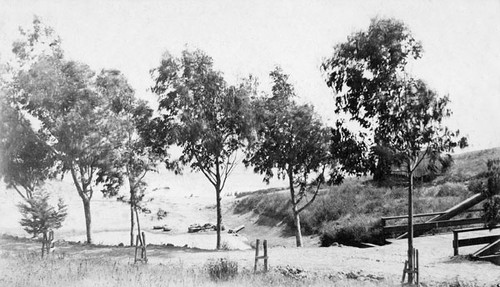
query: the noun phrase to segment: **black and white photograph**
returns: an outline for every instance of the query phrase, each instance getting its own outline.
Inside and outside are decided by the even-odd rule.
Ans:
[[[350,286],[500,287],[500,0],[429,0],[275,0],[17,0],[0,0],[0,287],[111,286],[127,287],[182,286]]]

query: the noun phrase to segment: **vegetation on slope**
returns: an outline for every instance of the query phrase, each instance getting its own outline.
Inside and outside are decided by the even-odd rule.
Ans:
[[[483,150],[469,152],[458,154],[453,156],[453,164],[450,169],[446,174],[442,176],[437,178],[436,181],[440,183],[445,182],[463,182],[468,181],[487,171],[487,163],[489,159],[500,158],[500,147],[496,148],[488,149]]]
[[[327,246],[334,242],[349,245],[358,245],[363,242],[368,243],[383,244],[384,240],[381,228],[380,217],[405,214],[407,210],[407,189],[403,187],[388,188],[384,187],[376,187],[368,183],[353,180],[345,183],[341,186],[333,187],[323,190],[311,207],[303,213],[302,230],[305,234],[320,234],[322,246]],[[290,203],[286,192],[266,194],[254,194],[241,199],[235,207],[235,213],[253,212],[259,215],[257,223],[266,224],[268,217],[282,222],[289,228],[293,228],[293,219],[290,209]],[[472,195],[464,183],[446,183],[439,185],[416,188],[414,207],[416,213],[436,212],[445,210],[457,204]]]

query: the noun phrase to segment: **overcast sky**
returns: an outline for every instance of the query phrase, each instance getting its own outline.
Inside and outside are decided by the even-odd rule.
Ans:
[[[167,50],[177,56],[186,47],[201,49],[214,58],[216,68],[224,72],[227,80],[233,83],[239,78],[252,74],[258,77],[264,90],[269,86],[268,72],[278,64],[289,74],[302,101],[312,103],[325,120],[333,120],[333,94],[326,86],[319,69],[322,59],[330,55],[335,44],[344,41],[351,32],[367,28],[372,17],[393,17],[404,21],[424,47],[424,57],[410,67],[410,72],[422,78],[441,95],[449,94],[454,114],[448,123],[451,128],[461,130],[464,135],[468,135],[472,150],[500,146],[500,1],[283,1],[49,1],[0,1],[0,58],[8,58],[12,41],[18,37],[18,26],[29,27],[34,15],[40,16],[43,22],[53,27],[63,40],[63,47],[68,58],[86,63],[97,71],[103,68],[116,68],[123,71],[140,97],[154,99],[146,89],[151,85],[149,70],[158,65],[163,52]]]

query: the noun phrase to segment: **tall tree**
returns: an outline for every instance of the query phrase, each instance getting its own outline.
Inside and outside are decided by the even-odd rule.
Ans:
[[[288,77],[279,67],[270,73],[273,83],[271,96],[255,100],[254,105],[257,122],[257,140],[248,153],[245,163],[254,166],[254,171],[264,174],[264,181],[268,182],[274,176],[284,179],[288,177],[291,206],[294,218],[297,247],[303,247],[300,218],[300,213],[308,207],[316,199],[322,184],[326,183],[325,172],[330,172],[329,183],[341,183],[347,166],[342,167],[340,157],[344,152],[342,143],[352,136],[339,126],[331,132],[321,121],[311,105],[300,105],[295,102],[295,93],[293,87],[288,81]],[[361,162],[358,157],[350,162],[353,167]],[[356,145],[352,145],[353,151]]]
[[[451,152],[455,147],[467,145],[466,139],[458,139],[458,132],[452,132],[443,125],[443,120],[451,115],[451,111],[446,107],[449,101],[448,97],[440,97],[421,80],[415,79],[406,73],[407,62],[421,57],[422,45],[412,37],[411,33],[404,23],[391,19],[373,19],[367,31],[357,32],[348,37],[347,42],[335,46],[333,55],[323,63],[322,68],[326,75],[326,82],[335,92],[336,112],[342,112],[350,116],[351,120],[358,122],[361,127],[369,129],[373,137],[370,142],[375,146],[382,147],[387,150],[401,162],[406,172],[408,183],[408,255],[409,269],[413,270],[412,258],[413,242],[413,179],[415,171],[426,157],[430,159],[426,161],[432,170],[441,158],[441,154]],[[411,272],[408,277],[409,283],[413,283],[414,276]]]
[[[221,194],[224,188],[228,177],[235,167],[237,151],[243,146],[251,133],[250,93],[251,89],[248,81],[237,86],[229,86],[225,81],[221,73],[213,69],[213,59],[199,50],[193,51],[184,50],[180,58],[176,58],[166,53],[157,68],[151,71],[156,85],[151,90],[159,96],[159,108],[162,118],[157,121],[158,125],[157,140],[152,140],[153,149],[163,146],[164,133],[171,131],[170,125],[176,125],[177,144],[184,149],[180,161],[184,164],[189,164],[193,170],[202,172],[215,189],[217,209],[217,249],[221,248],[221,239],[220,235],[222,222],[221,205]]]
[[[159,160],[159,155],[152,152],[150,147],[146,146],[145,136],[149,137],[149,130],[151,125],[152,109],[147,106],[146,102],[138,100],[134,95],[134,91],[120,71],[114,70],[103,70],[97,79],[97,87],[111,101],[111,110],[116,117],[116,130],[125,137],[121,138],[122,142],[116,144],[112,165],[107,169],[100,170],[98,181],[104,183],[103,193],[107,196],[120,196],[117,199],[130,205],[130,245],[133,246],[135,237],[134,230],[137,225],[137,234],[141,234],[139,211],[146,209],[142,201],[145,195],[147,185],[144,178],[148,172],[155,171]],[[128,197],[119,195],[118,192],[125,180],[127,184],[129,193]],[[168,156],[163,159],[168,162]],[[167,164],[167,167],[173,166]]]
[[[111,104],[103,93],[100,93],[96,87],[95,74],[87,65],[64,59],[60,42],[51,29],[44,26],[35,18],[33,30],[22,33],[23,40],[15,42],[13,50],[18,60],[17,69],[13,79],[12,86],[16,96],[15,101],[15,106],[31,116],[38,122],[40,127],[36,139],[52,152],[59,163],[58,172],[70,172],[78,194],[82,200],[86,224],[87,243],[91,243],[91,217],[90,202],[92,198],[99,170],[107,168],[113,155],[114,145],[122,135],[116,132],[113,114],[110,109]]]

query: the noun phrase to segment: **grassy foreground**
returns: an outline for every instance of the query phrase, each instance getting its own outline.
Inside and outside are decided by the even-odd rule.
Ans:
[[[181,261],[175,265],[153,264],[135,264],[120,262],[100,257],[83,259],[60,254],[42,260],[37,252],[19,252],[5,251],[0,254],[0,286],[23,286],[51,287],[66,286],[118,286],[122,287],[143,286],[247,286],[337,286],[341,287],[356,286],[402,286],[398,283],[374,280],[353,279],[348,275],[333,274],[329,275],[311,274],[303,276],[293,272],[293,268],[272,268],[270,272],[254,274],[250,269],[240,270],[227,280],[217,280],[209,276],[210,262],[203,266],[192,268],[184,267]],[[421,286],[456,287],[469,287],[484,286],[472,283],[457,281],[456,282],[427,284]],[[287,274],[284,270],[289,270]]]
[[[227,280],[217,280],[210,278],[208,270],[209,264],[195,268],[188,268],[183,266],[182,262],[176,265],[150,264],[132,264],[115,261],[104,258],[73,258],[67,255],[41,259],[38,253],[33,252],[4,252],[0,254],[0,286],[94,286],[118,286],[122,287],[135,286],[245,286],[394,286],[387,282],[361,281],[330,276],[313,276],[301,278],[292,274],[284,274],[281,269],[274,269],[267,273],[254,274],[251,270],[239,270],[235,276]]]

